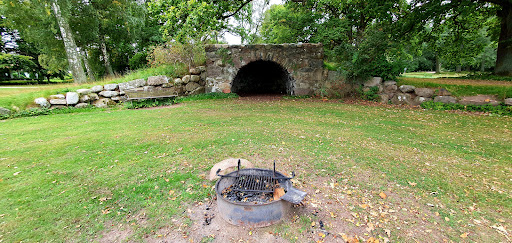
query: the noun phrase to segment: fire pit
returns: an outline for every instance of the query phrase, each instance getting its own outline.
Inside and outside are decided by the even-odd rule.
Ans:
[[[290,181],[293,177],[287,177],[279,172],[275,171],[275,161],[273,170],[253,168],[247,169],[240,169],[240,160],[238,163],[238,170],[225,175],[220,175],[217,173],[221,178],[216,182],[216,188],[218,210],[221,217],[228,222],[235,225],[242,225],[256,227],[264,227],[279,222],[286,214],[290,208],[292,203],[296,204],[300,203],[307,193],[298,190],[293,187]]]

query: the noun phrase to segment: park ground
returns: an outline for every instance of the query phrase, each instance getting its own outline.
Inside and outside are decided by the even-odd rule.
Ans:
[[[157,109],[94,109],[87,112],[0,120],[0,241],[57,241],[240,242],[339,242],[357,239],[361,241],[440,242],[446,241],[507,242],[511,240],[512,210],[512,153],[511,118],[474,113],[446,112],[335,100],[295,99],[279,99],[261,100],[233,98],[229,99],[193,101]],[[303,205],[296,207],[283,222],[269,227],[254,229],[228,225],[215,213],[214,183],[207,178],[210,168],[216,163],[229,157],[249,159],[257,167],[270,168],[275,159],[279,171],[296,173],[295,186],[309,193]],[[212,218],[211,224],[205,224],[205,217]]]

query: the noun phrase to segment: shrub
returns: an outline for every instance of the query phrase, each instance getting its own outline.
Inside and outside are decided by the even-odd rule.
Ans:
[[[189,67],[201,65],[205,63],[206,57],[204,48],[204,44],[197,43],[193,44],[189,43],[184,44],[176,42],[168,42],[166,44],[154,47],[151,52],[149,57],[150,63],[153,66],[165,65],[181,63],[185,64]]]
[[[371,87],[366,91],[365,92],[362,88],[361,91],[361,98],[365,100],[373,101],[377,101],[379,97],[378,93],[379,91],[379,87],[374,86],[376,87]]]
[[[167,106],[172,105],[176,103],[174,98],[166,98],[164,99],[147,99],[136,101],[132,101],[124,103],[126,108],[131,109],[147,108],[161,106]]]
[[[136,53],[131,59],[130,57],[129,63],[130,69],[133,70],[144,68],[147,66],[148,62],[147,58],[147,54],[143,52],[144,53]]]

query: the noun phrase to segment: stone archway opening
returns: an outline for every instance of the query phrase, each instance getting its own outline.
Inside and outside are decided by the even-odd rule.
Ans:
[[[280,95],[284,95],[286,94],[291,95],[293,91],[293,79],[286,69],[276,62],[272,61],[257,60],[249,63],[246,65],[240,68],[232,82],[231,91],[241,96],[260,95],[265,94]]]

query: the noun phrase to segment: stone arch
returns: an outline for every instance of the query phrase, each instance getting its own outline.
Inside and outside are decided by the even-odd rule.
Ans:
[[[289,78],[287,82],[286,94],[297,95],[311,95],[320,90],[324,81],[325,72],[323,68],[323,46],[320,44],[292,44],[270,45],[265,44],[253,45],[207,45],[205,49],[206,53],[206,92],[230,92],[239,89],[237,82],[233,83],[237,77],[241,69],[248,68],[251,63],[264,62],[275,63],[288,73]]]
[[[240,95],[259,94],[284,94],[293,95],[293,90],[294,82],[293,78],[285,68],[277,62],[266,60],[257,60],[249,63],[240,68],[231,83],[231,91]]]

